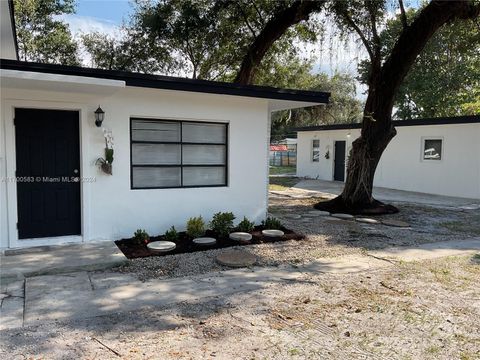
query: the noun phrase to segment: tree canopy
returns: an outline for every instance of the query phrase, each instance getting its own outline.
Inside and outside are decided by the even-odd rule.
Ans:
[[[19,0],[14,2],[15,19],[17,31],[17,38],[20,58],[24,60],[48,63],[53,63],[71,65],[78,65],[80,62],[78,55],[78,47],[77,42],[72,39],[68,24],[58,18],[61,15],[74,13],[75,9],[75,4],[74,0]]]
[[[480,28],[471,21],[461,21],[457,20],[444,26],[432,37],[418,57],[399,89],[395,99],[395,111],[394,116],[399,119],[424,118],[473,114],[480,112],[480,66]],[[386,27],[381,33],[382,53],[388,54],[402,30],[402,19],[400,15],[387,22]],[[360,80],[367,84],[369,61],[362,61],[359,66]],[[413,19],[416,11],[412,9],[406,12],[407,19]]]
[[[112,39],[102,34],[95,33],[83,36],[83,43],[90,54],[95,67],[114,69],[165,73],[202,79],[233,81],[249,46],[269,19],[294,1],[259,0],[255,1],[242,0],[236,1],[218,0],[214,1],[204,0],[195,1],[177,0],[163,0],[155,2],[144,0],[135,0],[133,13],[127,24],[123,27],[124,35],[122,39]],[[272,65],[276,58],[299,53],[299,48],[295,44],[301,41],[315,41],[317,34],[314,23],[302,23],[288,30],[283,37],[269,48],[263,59]]]

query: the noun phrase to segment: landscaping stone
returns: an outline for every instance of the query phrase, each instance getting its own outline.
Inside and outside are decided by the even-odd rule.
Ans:
[[[480,204],[472,204],[468,205],[461,206],[458,208],[465,210],[476,210],[480,209]]]
[[[410,227],[410,224],[406,222],[398,220],[388,219],[382,221],[382,224],[389,226],[396,227]]]
[[[330,216],[330,213],[326,211],[314,210],[312,211],[310,211],[307,213],[313,216]]]
[[[154,241],[149,243],[148,242],[147,246],[151,251],[156,252],[168,252],[173,250],[176,248],[176,244],[172,242],[166,241]]]
[[[267,237],[279,237],[284,235],[284,232],[280,230],[271,229],[265,229],[267,230],[262,230],[262,234]]]
[[[356,218],[355,220],[358,222],[362,223],[373,224],[378,224],[381,222],[375,219],[369,218]]]
[[[229,235],[229,237],[230,239],[235,241],[244,242],[249,242],[252,240],[252,236],[250,233],[244,232],[234,232]]]
[[[302,218],[302,216],[298,214],[291,214],[284,216],[290,219],[298,220]]]
[[[352,219],[355,217],[349,214],[339,213],[335,213],[330,215],[332,216],[332,217],[340,219]]]
[[[248,252],[241,250],[230,250],[220,254],[216,257],[216,261],[220,264],[225,266],[234,267],[246,267],[254,265],[256,261],[256,256]]]
[[[193,243],[203,246],[208,246],[216,244],[216,240],[215,238],[207,237],[200,237],[202,238],[197,238],[193,239]]]

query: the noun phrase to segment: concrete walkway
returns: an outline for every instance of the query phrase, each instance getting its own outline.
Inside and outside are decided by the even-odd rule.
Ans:
[[[480,208],[480,199],[473,199],[453,197],[406,191],[375,187],[373,190],[374,197],[379,200],[389,202],[402,202],[436,206],[445,207],[463,208],[463,207],[475,209]],[[304,191],[314,193],[318,196],[322,196],[327,198],[331,198],[340,194],[344,188],[344,183],[331,181],[317,180],[302,180],[293,187],[292,190]]]
[[[50,274],[66,273],[83,270],[101,270],[120,265],[128,261],[113,241],[102,241],[102,242],[49,246],[34,247],[22,249],[6,249],[4,254],[0,255],[0,283],[4,284],[27,277]]]
[[[288,266],[276,268],[260,268],[233,270],[201,275],[197,277],[181,278],[141,282],[131,275],[110,272],[92,273],[86,271],[74,272],[66,274],[36,276],[2,286],[1,293],[2,302],[0,310],[1,321],[0,329],[13,328],[51,322],[84,319],[115,313],[135,310],[152,306],[159,307],[186,301],[194,301],[217,296],[229,296],[236,293],[259,290],[268,286],[296,281],[308,280],[309,275],[323,273],[333,273],[344,274],[393,266],[395,260],[411,261],[421,259],[429,259],[447,256],[473,254],[480,251],[480,237],[467,240],[440,242],[413,247],[395,248],[373,251],[364,256],[354,255],[328,259],[320,259],[299,267]]]

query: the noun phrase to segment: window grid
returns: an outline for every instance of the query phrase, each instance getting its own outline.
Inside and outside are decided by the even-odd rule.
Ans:
[[[312,144],[311,161],[314,162],[319,162],[320,152],[320,140],[318,139],[312,139]]]
[[[130,184],[132,190],[164,189],[173,188],[191,188],[214,187],[224,187],[228,186],[228,134],[228,123],[216,122],[198,121],[170,120],[161,119],[141,118],[136,117],[134,118],[130,118]],[[157,165],[153,164],[135,165],[133,163],[133,144],[165,144],[180,145],[180,164],[171,164]],[[133,132],[132,125],[135,120],[146,121],[159,121],[176,123],[180,123],[180,142],[157,141],[141,140],[133,140],[132,137]],[[180,186],[166,186],[138,187],[134,187],[133,180],[133,170],[135,167],[142,168],[164,168],[175,167],[180,168]],[[220,145],[225,146],[225,164],[183,164],[183,145]],[[225,143],[183,142],[183,123],[200,124],[210,124],[221,125],[225,127]],[[183,167],[220,167],[224,168],[225,180],[223,184],[207,185],[184,185],[183,172]]]

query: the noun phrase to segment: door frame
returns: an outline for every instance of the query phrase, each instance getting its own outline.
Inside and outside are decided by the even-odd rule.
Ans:
[[[341,182],[345,183],[346,179],[347,161],[347,156],[348,144],[346,140],[344,139],[334,139],[332,149],[333,147],[332,175],[332,181]],[[340,142],[341,141],[345,142],[345,156],[344,175],[344,179],[343,181],[337,180],[335,180],[335,161],[336,155],[335,146],[336,142]]]
[[[86,104],[74,103],[27,100],[6,100],[3,113],[4,122],[6,171],[6,175],[7,179],[14,179],[16,167],[15,138],[15,129],[14,124],[15,108],[29,108],[36,109],[77,111],[79,115],[79,133],[80,171],[81,177],[90,177],[96,175],[91,173],[91,168],[88,162],[88,142],[86,137],[88,122],[88,108]],[[80,181],[80,213],[81,235],[26,239],[19,240],[17,226],[18,219],[17,198],[17,187],[15,181],[7,181],[6,186],[8,234],[8,248],[52,245],[70,242],[82,242],[88,239],[89,230],[89,223],[90,209],[88,200],[90,196],[90,183]]]

